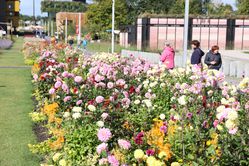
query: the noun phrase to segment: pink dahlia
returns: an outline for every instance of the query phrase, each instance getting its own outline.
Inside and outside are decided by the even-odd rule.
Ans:
[[[109,157],[108,155],[108,162],[109,162],[111,166],[119,166],[119,162],[114,155],[110,155]]]
[[[35,74],[33,76],[34,81],[37,81],[38,80],[38,76],[39,75]]]
[[[82,100],[78,100],[76,103],[76,105],[78,105],[82,104]]]
[[[103,113],[101,116],[104,121],[109,115],[107,114],[109,113]]]
[[[76,76],[74,79],[75,82],[77,83],[81,83],[83,79],[82,78],[81,76]]]
[[[111,82],[108,82],[107,85],[108,89],[112,89],[114,86],[115,85]]]
[[[55,93],[55,89],[53,88],[52,87],[49,91],[49,94],[54,94]]]
[[[62,83],[61,81],[57,81],[54,86],[57,90],[59,87],[61,87]]]
[[[122,139],[121,139],[117,141],[119,142],[118,143],[121,148],[124,149],[128,150],[131,146],[130,142]]]
[[[62,74],[63,77],[68,77],[69,74],[68,71],[64,71]]]
[[[111,131],[107,128],[102,128],[98,130],[98,134],[97,135],[99,140],[103,142],[107,142],[112,136]]]
[[[234,128],[229,130],[229,134],[234,135],[235,135],[238,129],[238,127]]]
[[[97,146],[97,153],[100,154],[103,152],[101,151],[106,151],[108,146],[108,144],[104,143],[103,143]]]
[[[216,128],[219,123],[218,119],[217,121],[216,119],[213,123],[214,128]]]
[[[96,96],[96,101],[98,104],[103,102],[104,101],[104,97],[102,96],[98,96],[97,98]]]
[[[66,102],[72,99],[72,97],[70,96],[66,96],[63,101]]]

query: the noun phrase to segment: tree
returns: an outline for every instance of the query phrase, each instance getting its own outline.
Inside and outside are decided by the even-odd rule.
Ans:
[[[190,7],[189,6],[190,10],[189,9],[190,14],[197,15],[204,14],[206,10],[206,3],[209,3],[209,1],[192,0],[190,0],[190,5],[189,3]],[[185,8],[185,0],[175,0],[169,12],[169,14],[184,14]]]
[[[243,15],[248,15],[249,13],[249,0],[237,0],[236,3],[237,1],[237,5],[238,11],[237,9],[238,14]]]
[[[228,4],[221,3],[219,4],[210,4],[208,7],[208,14],[210,15],[225,16],[231,15],[233,12],[233,8],[232,6]]]
[[[89,29],[94,32],[107,31],[105,30],[111,29],[112,17],[112,0],[97,0],[97,1],[89,6],[87,13],[87,17]],[[122,0],[116,0],[115,7],[115,27],[118,28],[123,25],[126,25],[130,23],[129,20],[127,13],[128,13],[128,8],[126,3]]]

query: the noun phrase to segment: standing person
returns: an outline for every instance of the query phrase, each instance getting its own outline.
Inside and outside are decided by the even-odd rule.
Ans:
[[[86,50],[88,42],[86,38],[87,37],[85,37],[81,44],[82,44],[84,50]]]
[[[221,68],[222,64],[221,54],[219,52],[219,46],[215,45],[216,46],[212,46],[211,50],[206,54],[205,61],[203,62],[206,62],[204,63],[208,65],[209,69],[213,69],[218,70]]]
[[[191,64],[193,65],[198,64],[196,65],[201,65],[201,61],[202,57],[204,54],[204,53],[200,48],[200,42],[197,40],[193,40],[191,43],[192,49],[194,50],[191,57]]]
[[[170,70],[172,70],[175,66],[174,60],[175,56],[175,52],[173,48],[172,48],[170,43],[166,41],[165,43],[165,47],[160,58],[161,62],[166,65],[166,68]]]

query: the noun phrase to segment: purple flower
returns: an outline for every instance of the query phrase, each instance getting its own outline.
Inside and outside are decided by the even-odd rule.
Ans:
[[[76,76],[74,79],[75,82],[77,83],[81,83],[83,79],[82,78],[81,76]]]
[[[108,147],[108,144],[104,143],[103,143],[97,146],[97,153],[100,154],[103,152],[101,151],[106,151]]]
[[[53,88],[52,87],[49,91],[49,95],[50,93],[51,95],[55,93],[55,89]]]
[[[207,120],[205,120],[202,125],[203,128],[207,128],[208,123]]]
[[[62,83],[61,81],[57,81],[54,86],[57,90],[59,87],[61,87]]]
[[[68,93],[69,89],[67,85],[68,84],[62,84],[62,87],[63,91]]]
[[[67,96],[62,100],[65,102],[69,101],[70,99],[71,101],[71,96]]]
[[[66,76],[67,78],[69,74],[68,71],[64,71],[62,74],[62,76],[66,78]]]
[[[118,140],[118,142],[119,146],[123,149],[128,150],[131,146],[130,142],[122,139]]]
[[[146,149],[146,155],[149,156],[153,156],[155,153],[156,152],[152,149],[148,149],[147,151]]]
[[[104,80],[104,77],[99,75],[98,73],[95,77],[95,81],[97,82],[101,82],[100,81]]]
[[[82,100],[78,100],[76,103],[76,105],[78,105],[82,104]]]
[[[188,112],[186,116],[187,116],[188,119],[191,119],[193,115],[191,112]]]
[[[164,125],[160,127],[160,131],[164,132],[165,134],[167,131],[167,126],[164,126]]]
[[[109,162],[111,166],[119,166],[119,162],[115,157],[114,155],[110,155],[109,157],[108,155],[108,162]]]
[[[99,97],[95,97],[97,98],[95,99],[98,104],[103,102],[104,101],[104,97],[102,96],[97,96]]]
[[[98,134],[97,135],[99,140],[103,142],[107,142],[112,136],[111,131],[107,128],[102,128],[98,130]]]

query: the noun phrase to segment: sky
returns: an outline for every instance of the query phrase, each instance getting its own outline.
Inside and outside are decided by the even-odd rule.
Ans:
[[[29,15],[33,15],[33,1],[31,0],[21,0],[21,14]],[[40,6],[40,4],[41,0],[35,0],[35,5],[36,3],[35,8],[36,16],[41,15],[46,15],[45,13],[41,13]],[[223,3],[227,3],[230,4],[235,7],[235,1],[237,0],[222,0]],[[93,0],[87,0],[88,3],[92,1]]]

